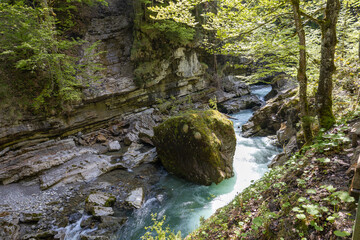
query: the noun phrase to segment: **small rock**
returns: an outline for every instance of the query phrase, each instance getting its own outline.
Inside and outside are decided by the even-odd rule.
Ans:
[[[117,136],[120,135],[120,131],[118,126],[116,125],[114,125],[110,127],[110,131],[113,136]]]
[[[96,142],[101,143],[105,143],[107,140],[105,136],[101,134],[99,134],[96,139]]]
[[[98,206],[94,206],[91,213],[94,217],[109,216],[114,214],[114,212],[112,208],[110,207],[104,207]]]
[[[126,222],[127,218],[118,217],[108,216],[101,216],[100,219],[101,223],[99,224],[99,228],[102,229],[111,229],[115,230],[120,228],[120,226],[124,224]]]
[[[82,216],[82,214],[78,212],[71,214],[68,219],[70,224],[77,222]]]
[[[25,223],[34,222],[38,222],[42,217],[42,213],[40,212],[24,212],[20,214],[20,222]]]
[[[112,195],[108,193],[99,192],[95,193],[90,194],[86,200],[86,204],[90,204],[96,206],[110,207],[111,205],[112,207],[116,200],[116,198]]]
[[[93,222],[93,221],[92,217],[85,217],[87,218],[83,218],[80,224],[80,227],[83,228],[90,228]]]
[[[138,140],[138,135],[132,132],[131,132],[127,134],[124,139],[124,144],[128,146],[130,146],[133,142],[137,142]]]
[[[126,201],[129,205],[138,209],[142,206],[144,198],[144,193],[142,188],[138,188],[134,190],[133,189],[130,194],[126,199]]]
[[[110,142],[109,142],[108,146],[108,150],[111,151],[119,151],[121,148],[120,143],[117,141],[112,141]]]

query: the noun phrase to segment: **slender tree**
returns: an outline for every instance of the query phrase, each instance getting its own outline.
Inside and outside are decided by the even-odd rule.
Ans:
[[[332,76],[336,70],[334,62],[335,54],[335,49],[337,41],[336,27],[338,16],[340,9],[340,0],[327,0],[324,20],[318,21],[320,25],[322,34],[321,45],[321,57],[320,74],[317,92],[316,95],[317,110],[320,127],[328,129],[335,123],[335,118],[333,114],[332,107],[332,99],[333,81]]]
[[[312,140],[312,133],[308,107],[307,88],[307,82],[306,67],[307,63],[306,58],[306,38],[301,17],[300,4],[300,0],[291,0],[296,28],[297,33],[299,40],[299,66],[297,72],[297,79],[299,83],[299,94],[300,106],[301,112],[302,126],[304,133],[306,143],[310,143]]]

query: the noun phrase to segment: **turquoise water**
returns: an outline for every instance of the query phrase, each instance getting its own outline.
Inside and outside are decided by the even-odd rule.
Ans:
[[[241,125],[247,122],[252,114],[252,110],[246,110],[231,115],[238,120],[233,120],[237,139],[237,144],[234,159],[234,169],[235,175],[233,178],[225,180],[218,185],[202,186],[187,182],[165,172],[157,186],[155,186],[155,190],[151,197],[147,200],[142,208],[134,211],[125,225],[119,232],[119,240],[139,239],[145,232],[144,227],[152,225],[151,217],[151,213],[156,213],[159,219],[166,215],[165,226],[169,226],[174,232],[181,231],[183,237],[198,227],[200,221],[200,217],[208,218],[219,208],[230,202],[237,194],[250,185],[252,181],[260,178],[268,170],[267,165],[276,154],[279,153],[279,149],[270,144],[269,139],[264,137],[246,138],[241,137]],[[270,91],[270,87],[264,87],[254,86],[252,92],[262,98],[266,93]]]

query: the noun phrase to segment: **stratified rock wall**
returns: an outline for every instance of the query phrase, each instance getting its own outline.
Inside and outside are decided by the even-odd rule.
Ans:
[[[85,96],[83,103],[75,107],[62,116],[41,117],[33,116],[25,118],[21,117],[13,121],[0,120],[0,152],[8,146],[13,149],[46,141],[55,137],[64,137],[79,132],[89,132],[105,126],[111,121],[133,113],[142,111],[155,103],[156,98],[166,99],[172,96],[178,97],[200,92],[206,88],[208,84],[204,77],[205,67],[199,62],[196,50],[186,47],[178,47],[167,53],[168,59],[158,59],[161,63],[158,67],[157,75],[143,85],[137,84],[134,78],[134,64],[130,59],[134,33],[134,14],[133,4],[137,1],[123,0],[111,0],[108,7],[98,6],[79,13],[84,20],[83,36],[90,44],[99,41],[98,51],[106,51],[102,54],[97,59],[106,69],[98,73],[100,80],[92,83],[84,90]]]

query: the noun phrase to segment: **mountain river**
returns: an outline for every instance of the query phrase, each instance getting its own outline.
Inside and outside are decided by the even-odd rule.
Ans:
[[[145,227],[153,225],[151,218],[151,213],[156,213],[159,220],[166,216],[164,227],[168,226],[176,233],[181,230],[182,237],[184,237],[199,226],[201,217],[207,218],[211,216],[217,209],[226,205],[239,193],[247,187],[255,180],[260,179],[268,169],[267,165],[276,154],[280,152],[280,149],[272,145],[270,140],[265,137],[259,137],[245,138],[241,136],[241,127],[252,116],[253,110],[243,110],[238,113],[230,115],[237,120],[233,120],[237,140],[237,144],[233,163],[235,175],[230,179],[224,180],[219,185],[203,186],[194,184],[178,178],[169,174],[164,170],[159,170],[163,172],[159,182],[154,187],[155,191],[154,195],[147,198],[142,208],[132,211],[126,223],[119,230],[117,240],[138,240],[146,232]],[[80,221],[67,230],[66,240],[78,240],[81,231]],[[261,99],[271,90],[271,86],[252,86],[252,93],[258,95]]]
[[[142,208],[134,211],[124,226],[119,232],[119,240],[137,240],[146,232],[144,227],[152,225],[151,217],[151,213],[156,213],[159,219],[166,215],[164,226],[168,226],[176,232],[181,231],[183,237],[184,237],[199,226],[200,217],[208,218],[219,208],[224,206],[230,202],[237,194],[250,185],[252,181],[259,179],[268,170],[267,166],[271,160],[280,150],[271,144],[269,139],[265,137],[261,137],[245,138],[241,136],[241,127],[252,115],[253,111],[249,110],[243,110],[238,113],[230,115],[237,119],[233,121],[237,140],[237,144],[234,159],[234,168],[235,176],[230,179],[224,180],[219,185],[202,186],[187,182],[172,175],[164,173],[157,187],[164,192],[160,196],[163,200],[159,202],[159,196],[148,199]],[[271,90],[271,86],[254,86],[251,92],[262,98]]]

